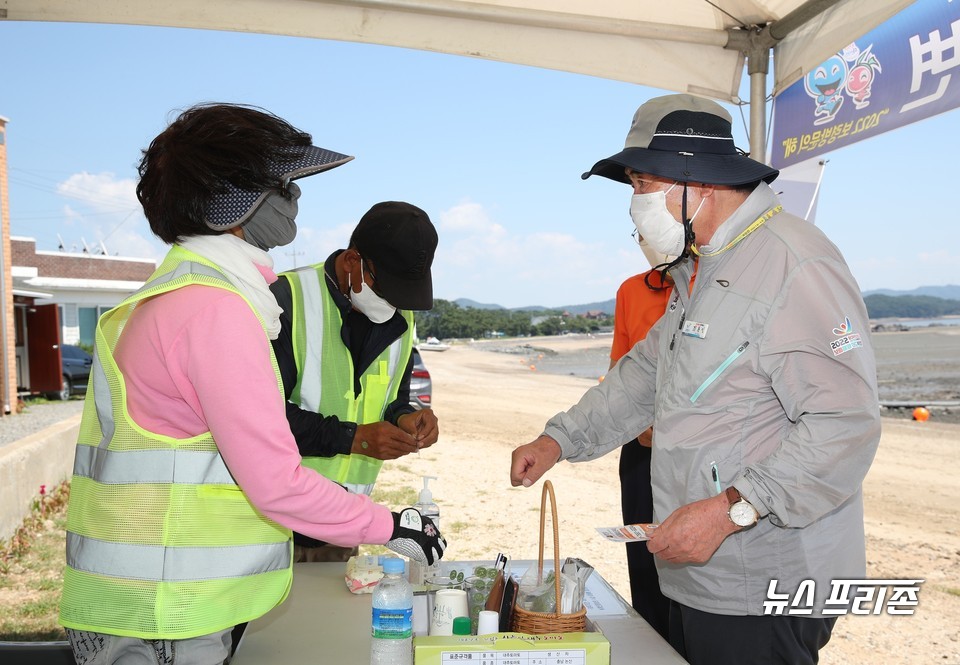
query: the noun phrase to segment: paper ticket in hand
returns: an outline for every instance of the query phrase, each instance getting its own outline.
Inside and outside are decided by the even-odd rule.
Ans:
[[[606,539],[612,542],[635,542],[648,540],[653,529],[657,528],[658,524],[634,524],[614,527],[595,528]]]

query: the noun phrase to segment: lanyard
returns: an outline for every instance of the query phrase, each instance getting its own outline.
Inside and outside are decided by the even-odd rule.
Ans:
[[[701,253],[694,244],[691,247],[692,252],[698,256],[703,257],[711,257],[716,256],[726,251],[736,245],[746,237],[765,223],[776,214],[780,213],[783,209],[782,205],[778,205],[764,213],[753,222],[743,231],[729,243],[721,249],[707,253]]]

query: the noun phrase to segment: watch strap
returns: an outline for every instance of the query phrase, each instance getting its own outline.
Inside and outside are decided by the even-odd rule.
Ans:
[[[727,498],[729,507],[741,500],[742,496],[738,490],[735,487],[731,486],[725,490],[725,494]]]

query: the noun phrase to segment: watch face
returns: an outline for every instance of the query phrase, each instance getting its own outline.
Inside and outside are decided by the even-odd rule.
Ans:
[[[750,526],[756,522],[758,517],[758,513],[754,507],[744,499],[730,506],[729,513],[730,519],[738,526],[745,527]]]

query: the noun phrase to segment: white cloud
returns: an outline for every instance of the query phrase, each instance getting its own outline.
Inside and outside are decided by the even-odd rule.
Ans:
[[[480,203],[465,202],[441,212],[438,225],[441,232],[459,232],[492,235],[496,237],[502,237],[506,233],[502,226],[491,221],[487,213]]]
[[[509,307],[533,305],[556,306],[578,304],[613,298],[621,281],[641,268],[643,259],[638,250],[635,255],[605,246],[603,242],[566,233],[550,231],[512,232],[493,220],[482,204],[467,201],[440,213],[440,242],[433,270],[435,293],[438,298],[453,300],[462,297],[485,303],[494,303]],[[583,231],[589,236],[589,228]]]
[[[943,249],[932,252],[923,252],[919,253],[918,257],[921,263],[939,266],[949,265],[956,266],[958,257]]]
[[[63,196],[80,201],[96,211],[105,212],[123,212],[138,211],[141,207],[135,195],[136,182],[131,179],[117,179],[113,173],[106,172],[99,174],[92,174],[84,172],[73,175],[57,186],[57,193]]]
[[[92,252],[100,252],[105,245],[108,254],[134,257],[159,259],[165,251],[165,246],[150,231],[135,193],[136,182],[128,178],[118,178],[112,173],[107,172],[96,174],[83,172],[74,174],[57,185],[57,193],[71,201],[63,206],[64,220],[58,232],[67,251],[73,249],[82,250],[84,241]]]

